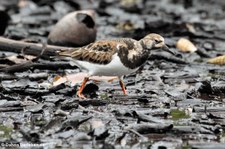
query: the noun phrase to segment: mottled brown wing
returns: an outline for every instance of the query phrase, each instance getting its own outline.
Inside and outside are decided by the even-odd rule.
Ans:
[[[119,47],[123,46],[125,47],[127,46],[123,44],[125,43],[121,43],[117,41],[113,41],[113,40],[111,41],[98,41],[94,43],[92,43],[86,46],[80,48],[68,49],[63,50],[60,52],[58,53],[60,54],[58,55],[71,57],[77,60],[88,61],[93,63],[106,64],[110,63],[112,59],[112,56],[117,52],[118,48]]]

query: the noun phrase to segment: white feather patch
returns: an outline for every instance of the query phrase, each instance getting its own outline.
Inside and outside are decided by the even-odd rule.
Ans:
[[[136,71],[139,68],[134,69],[130,69],[124,66],[119,58],[117,53],[113,55],[112,60],[109,64],[101,64],[93,63],[85,61],[75,60],[75,63],[82,69],[84,69],[88,71],[89,75],[102,76],[117,76],[121,77],[121,76],[129,74]]]

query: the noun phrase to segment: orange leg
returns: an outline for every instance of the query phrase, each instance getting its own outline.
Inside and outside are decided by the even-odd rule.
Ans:
[[[83,81],[81,86],[77,92],[77,96],[84,99],[86,97],[82,94],[83,88],[84,90],[85,85],[89,79],[88,77],[85,77]]]
[[[125,96],[126,94],[127,96],[127,93],[125,87],[125,86],[122,80],[119,81],[119,82]]]

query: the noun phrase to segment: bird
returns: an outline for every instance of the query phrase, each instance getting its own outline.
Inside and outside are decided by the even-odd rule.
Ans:
[[[85,77],[80,87],[77,92],[77,96],[81,98],[86,98],[82,93],[85,86],[91,76],[117,76],[124,95],[127,95],[127,91],[126,91],[124,82],[123,81],[123,77],[136,71],[147,61],[150,55],[151,51],[155,50],[160,49],[164,50],[174,55],[176,54],[169,49],[166,45],[162,36],[158,34],[154,33],[150,33],[141,39],[137,40],[130,38],[124,38],[110,39],[100,40],[78,48],[62,49],[58,51],[58,56],[68,57],[72,58],[72,61],[82,70],[87,71],[88,75],[89,76]]]

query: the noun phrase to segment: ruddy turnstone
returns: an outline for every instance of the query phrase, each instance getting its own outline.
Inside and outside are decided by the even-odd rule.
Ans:
[[[125,96],[127,93],[122,79],[124,75],[127,75],[136,71],[141,66],[146,62],[149,57],[151,51],[157,49],[162,49],[174,54],[169,48],[165,45],[163,37],[154,33],[152,33],[137,41],[133,39],[127,38],[122,38],[118,39],[97,41],[86,46],[80,48],[68,49],[63,49],[57,53],[61,56],[71,57],[77,66],[87,71],[89,76],[84,79],[81,86],[76,94],[81,98],[85,98],[82,92],[84,88],[86,83],[89,79],[90,76],[118,76],[119,82]]]

